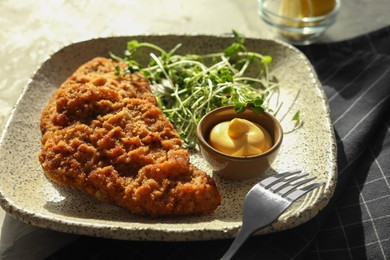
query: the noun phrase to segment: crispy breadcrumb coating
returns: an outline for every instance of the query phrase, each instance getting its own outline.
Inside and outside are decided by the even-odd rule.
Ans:
[[[75,73],[62,84],[43,112],[41,118],[42,144],[39,159],[46,175],[57,183],[86,191],[100,200],[116,204],[136,214],[154,217],[176,215],[195,215],[212,213],[221,203],[221,197],[213,179],[190,163],[188,151],[182,148],[182,142],[173,126],[156,105],[156,101],[150,89],[148,81],[139,75],[114,76],[115,65],[123,68],[126,64],[103,58],[96,58],[80,67]]]

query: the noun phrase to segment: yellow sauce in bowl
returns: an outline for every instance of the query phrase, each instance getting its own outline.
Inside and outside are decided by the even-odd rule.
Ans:
[[[215,149],[223,153],[235,156],[249,156],[258,155],[265,152],[271,148],[273,144],[271,136],[265,128],[248,120],[239,118],[235,118],[230,121],[222,122],[214,126],[210,133],[209,140],[209,144]]]

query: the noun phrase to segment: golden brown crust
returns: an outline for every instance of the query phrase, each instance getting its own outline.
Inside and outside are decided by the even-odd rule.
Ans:
[[[145,99],[156,105],[156,100],[151,91],[148,80],[138,74],[121,73],[120,77],[115,75],[116,67],[118,67],[122,70],[127,67],[126,63],[100,57],[97,57],[79,67],[72,76],[68,78],[67,82],[86,83],[92,83],[96,86],[106,86],[118,92],[121,97],[138,98]]]
[[[77,105],[81,103],[80,99],[88,100],[92,98],[99,99],[103,101],[107,99],[112,102],[116,102],[122,98],[138,98],[147,100],[156,105],[157,103],[155,98],[151,91],[148,80],[137,74],[122,74],[119,76],[115,76],[115,68],[118,66],[122,71],[126,66],[125,62],[120,62],[105,58],[97,57],[79,67],[62,85],[50,101],[48,105],[42,114],[41,127],[41,131],[44,132],[49,128],[53,126],[57,123],[61,124],[61,120],[69,120],[66,118],[68,111],[64,111],[63,107],[71,109],[76,113]],[[91,93],[91,91],[97,90],[99,86],[99,93]],[[90,107],[91,110],[95,109]],[[69,102],[73,103],[66,104]],[[53,118],[55,116],[58,118]]]
[[[42,138],[42,149],[39,158],[46,175],[54,181],[63,185],[85,190],[100,200],[115,203],[137,214],[155,216],[205,214],[213,212],[220,204],[221,198],[213,179],[190,163],[188,151],[181,148],[182,142],[172,125],[155,104],[155,100],[146,81],[138,75],[134,76],[128,75],[127,87],[120,83],[124,81],[113,75],[114,61],[102,58],[98,58],[80,67],[59,89],[42,114],[41,122]]]

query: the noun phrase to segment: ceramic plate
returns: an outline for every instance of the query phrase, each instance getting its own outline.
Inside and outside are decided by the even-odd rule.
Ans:
[[[323,90],[311,65],[304,55],[295,48],[282,42],[259,39],[246,39],[246,45],[249,50],[272,56],[273,60],[270,73],[280,82],[280,91],[279,100],[284,102],[277,116],[286,132],[278,157],[263,177],[240,181],[229,181],[214,176],[223,198],[222,204],[213,214],[208,216],[152,219],[135,216],[116,206],[100,202],[83,192],[60,186],[55,184],[45,177],[38,161],[41,134],[39,128],[40,116],[49,99],[64,80],[78,67],[85,62],[97,56],[108,56],[111,51],[121,56],[129,39],[152,42],[171,50],[177,43],[182,43],[181,53],[207,53],[220,51],[232,43],[232,38],[212,36],[165,35],[153,36],[145,36],[101,38],[72,44],[53,54],[37,71],[25,89],[14,110],[0,140],[0,181],[1,205],[10,214],[18,219],[33,225],[59,231],[118,239],[139,240],[160,240],[171,241],[216,239],[234,237],[241,225],[241,210],[244,197],[252,186],[266,176],[292,169],[302,169],[326,183],[322,186],[300,199],[273,224],[259,231],[259,233],[268,233],[292,228],[305,222],[312,218],[327,204],[333,193],[336,181],[336,144],[327,101]],[[199,154],[194,153],[191,158],[193,163],[211,175],[212,173]],[[291,118],[299,110],[304,124],[293,132],[294,125]]]

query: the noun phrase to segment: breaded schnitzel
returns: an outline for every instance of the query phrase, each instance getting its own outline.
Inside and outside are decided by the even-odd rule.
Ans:
[[[125,63],[119,63],[110,59],[97,58],[81,66],[58,90],[42,114],[41,122],[42,144],[39,159],[46,175],[54,181],[63,185],[85,190],[100,200],[116,204],[136,214],[152,216],[187,215],[210,214],[221,204],[221,197],[213,179],[190,163],[188,151],[182,148],[182,142],[173,126],[156,105],[147,81],[139,75],[114,76],[115,66],[125,67]]]

